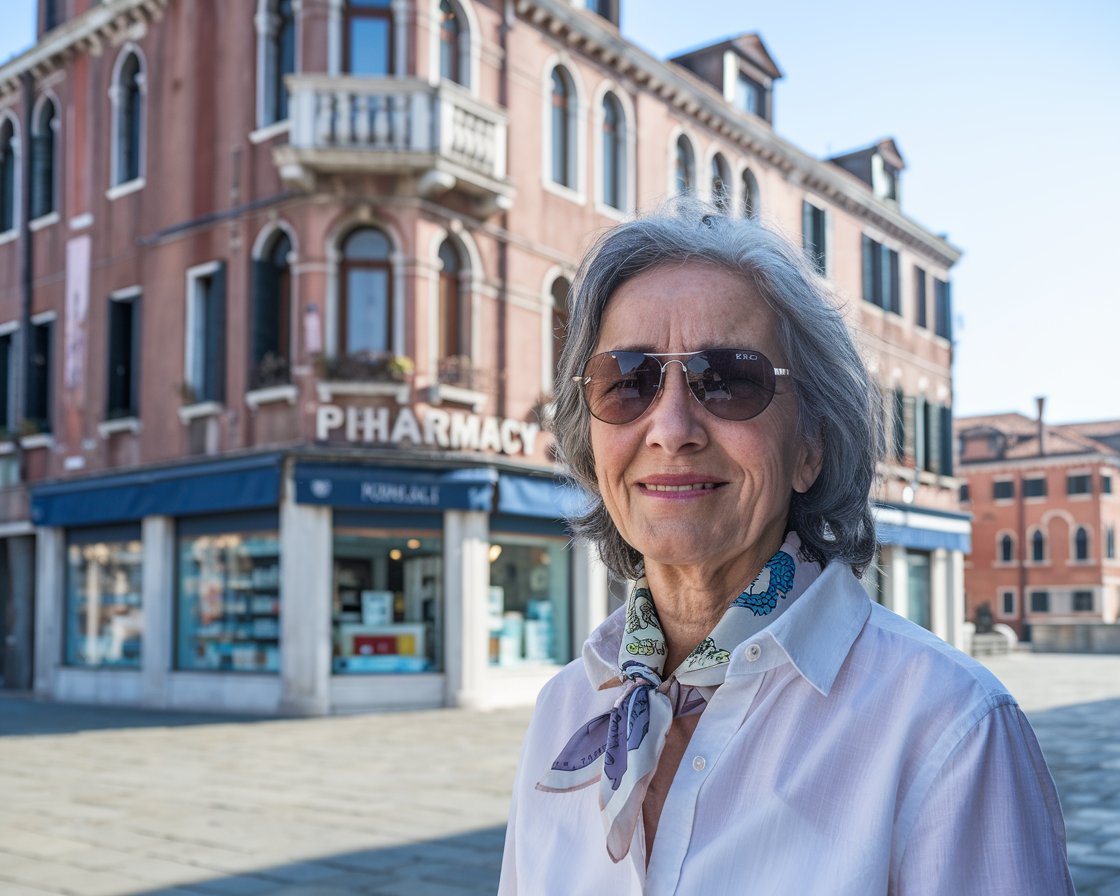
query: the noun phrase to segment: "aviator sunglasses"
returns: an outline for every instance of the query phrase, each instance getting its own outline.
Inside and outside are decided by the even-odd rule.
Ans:
[[[647,353],[632,351],[609,351],[594,355],[587,361],[582,374],[572,379],[582,386],[591,414],[602,422],[617,425],[629,423],[639,418],[652,405],[662,389],[666,367],[676,362],[684,371],[689,389],[698,402],[712,414],[724,420],[745,421],[759,415],[768,407],[775,393],[776,378],[790,375],[789,368],[775,368],[766,356],[755,350],[721,348],[682,353]]]

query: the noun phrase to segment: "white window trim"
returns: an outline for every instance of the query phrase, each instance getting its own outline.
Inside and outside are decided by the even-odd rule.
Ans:
[[[997,532],[995,538],[995,554],[993,566],[1005,568],[1018,566],[1020,554],[1018,540],[1016,533],[1010,530],[1004,529]],[[1001,542],[1004,536],[1010,536],[1012,540],[1012,559],[1008,561],[1002,560]]]
[[[191,388],[197,395],[198,389],[192,374],[202,375],[203,371],[194,371],[191,366],[194,355],[194,324],[196,316],[201,313],[197,306],[198,301],[197,288],[198,281],[217,272],[221,267],[221,262],[216,260],[189,267],[186,272],[186,285],[184,350],[183,381],[184,387]],[[214,405],[221,409],[220,403],[207,401],[189,404],[180,409],[180,417],[184,422],[195,417],[207,415],[211,412],[204,410],[192,411],[191,408],[203,408]]]
[[[1093,547],[1094,543],[1092,526],[1084,523],[1076,523],[1068,527],[1069,538],[1067,566],[1079,567],[1092,566],[1097,562],[1093,555]],[[1076,538],[1077,532],[1082,529],[1086,531],[1087,558],[1078,559],[1076,555]]]
[[[223,412],[224,408],[221,403],[213,401],[203,401],[182,406],[178,410],[178,415],[182,423],[186,424],[195,419],[206,417],[218,416]]]
[[[371,227],[381,230],[390,242],[389,260],[393,306],[393,331],[390,335],[393,355],[405,355],[405,273],[404,269],[405,257],[399,248],[402,244],[399,231],[382,220],[364,214],[358,217],[348,217],[335,228],[328,242],[326,271],[327,277],[327,289],[323,319],[323,354],[328,357],[336,356],[341,353],[341,342],[339,330],[341,289],[340,278],[344,260],[342,242],[353,230],[364,227]]]
[[[1016,500],[1015,477],[1011,476],[1001,476],[999,477],[993,477],[992,481],[993,495],[993,503],[998,506],[1005,506],[1013,504]],[[994,498],[994,488],[996,483],[1003,483],[1009,481],[1012,485],[1012,496],[1008,498]],[[865,302],[864,305],[870,304]]]
[[[629,95],[616,84],[610,81],[599,84],[593,102],[594,207],[598,213],[618,221],[625,220],[635,209],[636,181],[636,152],[637,140],[634,111]],[[622,143],[623,159],[621,207],[617,208],[606,203],[603,198],[604,167],[602,131],[604,121],[603,106],[608,92],[618,101],[622,114],[623,139]]]
[[[460,33],[460,86],[469,91],[472,96],[479,97],[481,58],[480,24],[470,2],[460,2],[460,0],[450,0],[459,16],[462,29]],[[438,84],[441,79],[441,68],[440,57],[441,41],[440,24],[441,20],[440,7],[441,0],[429,0],[429,79],[432,84]]]
[[[394,60],[393,75],[400,77],[407,76],[409,69],[408,48],[409,40],[408,27],[411,12],[409,8],[413,0],[391,0],[391,13],[394,25],[391,41],[392,56]],[[327,74],[335,77],[343,73],[341,69],[345,36],[343,32],[345,0],[328,0],[328,13]],[[300,63],[297,55],[297,69]]]
[[[0,244],[16,239],[22,226],[23,195],[24,183],[23,173],[24,165],[22,147],[23,143],[19,120],[12,112],[5,114],[0,114],[0,129],[6,120],[12,122],[12,143],[13,161],[15,168],[14,187],[12,199],[12,227],[5,231],[0,232]]]
[[[692,151],[693,176],[694,184],[692,192],[696,197],[702,195],[699,188],[700,173],[698,169],[700,155],[697,151],[697,139],[683,127],[676,127],[671,131],[668,149],[668,162],[667,195],[672,196],[679,195],[676,172],[676,156],[678,143],[681,137],[686,139]]]
[[[1019,606],[1019,594],[1017,588],[1000,586],[997,592],[997,603],[995,615],[999,618],[1004,619],[1012,619],[1017,618]],[[1013,602],[1011,612],[1005,612],[1003,608],[1003,599],[1006,594],[1011,594]]]
[[[253,261],[264,260],[266,249],[280,232],[288,238],[291,249],[286,259],[289,267],[289,343],[287,350],[290,367],[294,366],[298,341],[297,335],[299,319],[299,278],[297,274],[299,254],[296,234],[292,226],[285,219],[279,219],[266,225],[259,231],[252,247],[251,256]]]
[[[115,185],[107,190],[105,194],[107,199],[114,201],[124,196],[138,191],[142,189],[146,186],[146,182],[145,178],[141,177]]]
[[[290,119],[283,119],[258,128],[249,134],[250,143],[255,144],[259,144],[272,139],[275,137],[289,133],[291,126]]]
[[[330,402],[337,396],[381,397],[386,396],[391,397],[399,404],[408,404],[410,400],[411,388],[407,383],[360,382],[354,381],[319,381],[316,385],[317,398],[321,402]]]
[[[1034,525],[1027,529],[1022,561],[1024,566],[1041,567],[1051,565],[1051,540],[1047,531],[1040,525]],[[1035,532],[1041,532],[1043,537],[1043,556],[1041,560],[1034,560],[1033,541]]]
[[[1033,504],[1047,503],[1050,499],[1049,492],[1049,482],[1045,472],[1034,471],[1022,475],[1020,482],[1022,494],[1022,499],[1024,503]],[[1040,496],[1027,496],[1026,493],[1028,481],[1038,480],[1039,479],[1043,480],[1046,493]]]
[[[581,205],[586,205],[586,99],[587,93],[581,82],[578,70],[566,55],[554,54],[546,62],[543,69],[542,86],[542,137],[541,182],[543,190]],[[569,110],[573,186],[568,186],[555,182],[552,177],[552,73],[556,67],[562,67],[571,81],[573,108]]]
[[[743,217],[743,204],[745,193],[744,184],[745,177],[749,174],[754,185],[753,208],[751,219],[757,221],[760,217],[761,186],[755,169],[748,163],[741,166],[737,169],[734,186],[734,216]]]
[[[254,23],[257,35],[257,48],[256,71],[257,84],[256,97],[256,116],[257,130],[250,135],[250,141],[256,143],[287,130],[288,119],[280,119],[270,122],[266,121],[268,110],[268,97],[267,93],[272,70],[277,64],[277,59],[270,58],[271,40],[277,17],[274,11],[276,0],[258,0]],[[302,71],[300,39],[302,3],[298,0],[292,3],[296,34],[295,45],[295,72]],[[256,139],[252,137],[264,131],[273,131],[266,136]],[[284,126],[277,130],[278,125]]]
[[[717,145],[710,145],[707,150],[705,157],[704,172],[704,190],[702,194],[698,189],[697,194],[714,206],[716,202],[716,198],[712,188],[712,170],[716,157],[722,158],[726,174],[725,185],[730,191],[727,195],[727,208],[729,216],[734,210],[734,169],[725,151]]]
[[[295,406],[298,395],[298,387],[293,384],[285,384],[247,391],[245,396],[247,406],[255,412],[261,405],[285,402],[291,406]]]
[[[55,210],[31,220],[28,226],[33,233],[57,223],[60,219],[59,211]]]
[[[110,188],[105,195],[111,200],[143,187],[147,171],[147,146],[146,135],[148,123],[147,92],[147,78],[148,66],[146,58],[141,49],[134,41],[127,41],[119,52],[113,66],[110,80],[109,93],[111,111],[110,166]],[[139,176],[128,181],[117,181],[119,143],[121,138],[120,103],[120,74],[125,60],[130,54],[135,54],[139,63],[137,80],[140,90],[140,113],[141,121],[138,170]],[[117,188],[130,186],[131,189],[118,191]]]
[[[99,422],[97,427],[99,434],[102,438],[107,438],[112,435],[126,432],[134,434],[138,434],[142,429],[142,425],[140,419],[134,416],[129,417],[115,418]]]
[[[823,216],[824,244],[823,249],[824,271],[822,275],[826,278],[830,278],[833,272],[832,241],[833,216],[829,207],[814,200],[811,196],[807,194],[802,197],[804,203],[820,212]],[[804,253],[806,236],[803,231],[802,236],[802,250]],[[902,288],[900,275],[900,293]],[[900,296],[900,310],[901,308],[901,294]],[[804,228],[804,219],[801,226]],[[888,309],[879,309],[885,311]]]
[[[59,209],[61,202],[61,115],[62,105],[52,90],[41,94],[34,104],[31,121],[33,125],[38,121],[43,106],[48,103],[53,105],[55,113],[51,125],[54,132],[53,148],[54,156],[51,160],[53,207],[50,211],[33,219],[29,224],[30,230],[35,231],[59,221]],[[32,126],[30,131],[33,137],[38,136],[36,128]]]

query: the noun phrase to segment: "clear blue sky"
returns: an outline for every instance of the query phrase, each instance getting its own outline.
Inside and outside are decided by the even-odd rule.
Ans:
[[[758,30],[786,75],[776,88],[776,130],[812,154],[824,156],[893,135],[909,165],[902,182],[902,210],[928,228],[945,234],[967,254],[954,271],[956,337],[954,410],[959,414],[1017,411],[1033,415],[1035,395],[1047,395],[1047,418],[1054,422],[1120,417],[1120,279],[1112,224],[1120,204],[1120,6],[1115,0],[945,0],[935,5],[902,5],[884,0],[784,0],[780,3],[750,4],[734,0],[623,0],[623,34],[660,57],[734,34]],[[34,0],[1,0],[0,61],[31,44]]]

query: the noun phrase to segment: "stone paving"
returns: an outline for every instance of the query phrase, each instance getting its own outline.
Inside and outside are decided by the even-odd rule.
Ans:
[[[0,692],[0,896],[257,896],[470,896],[494,893],[511,782],[528,709],[485,712],[447,710],[294,720],[244,718],[51,704]],[[1018,654],[986,660],[1018,698],[1031,717],[1058,782],[1067,819],[1071,865],[1081,896],[1120,896],[1120,657]]]

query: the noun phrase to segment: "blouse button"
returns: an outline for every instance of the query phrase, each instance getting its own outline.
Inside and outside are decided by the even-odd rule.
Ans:
[[[761,655],[762,651],[761,647],[757,644],[749,644],[745,652],[746,659],[750,662],[754,662],[758,660]]]
[[[702,771],[706,766],[706,760],[701,756],[697,756],[693,758],[692,765],[695,771]]]

